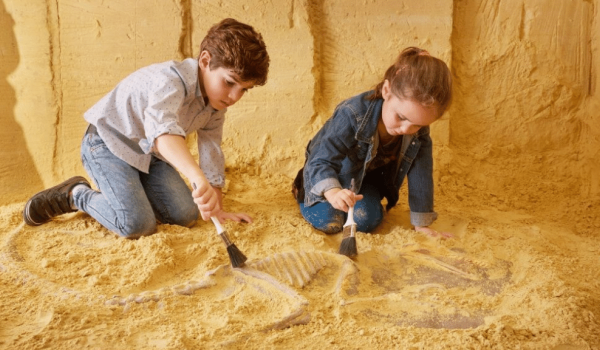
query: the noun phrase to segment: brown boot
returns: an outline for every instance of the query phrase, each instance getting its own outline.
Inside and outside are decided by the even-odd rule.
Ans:
[[[80,176],[76,176],[67,180],[60,184],[48,189],[39,192],[30,198],[26,204],[23,211],[23,219],[27,225],[36,226],[40,225],[48,221],[54,217],[63,214],[77,211],[76,209],[72,209],[70,199],[72,190],[75,186],[80,184],[91,188],[89,182],[84,178]]]

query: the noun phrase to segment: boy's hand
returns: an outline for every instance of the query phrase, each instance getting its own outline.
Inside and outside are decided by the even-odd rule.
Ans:
[[[227,220],[230,220],[238,222],[252,223],[252,219],[248,214],[242,213],[231,213],[221,210],[216,216],[221,223],[223,223]]]
[[[194,191],[193,189],[192,194],[194,201],[197,205],[203,220],[206,221],[210,220],[210,216],[217,216],[221,209],[219,205],[218,195],[214,189],[206,179],[202,178],[197,178],[192,181]]]
[[[358,195],[348,189],[333,188],[325,192],[324,195],[325,197],[334,208],[342,211],[347,212],[351,206],[354,206],[357,201],[362,199],[364,195]]]
[[[454,238],[453,234],[446,232],[440,232],[433,229],[429,227],[425,227],[415,226],[415,230],[419,232],[422,232],[431,237]]]

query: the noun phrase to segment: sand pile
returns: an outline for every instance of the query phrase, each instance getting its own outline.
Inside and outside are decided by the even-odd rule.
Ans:
[[[227,255],[212,225],[200,221],[191,229],[162,224],[157,234],[134,241],[117,238],[85,214],[72,214],[36,228],[22,226],[20,215],[21,203],[0,208],[1,255],[0,260],[3,306],[0,312],[0,345],[4,348],[39,348],[186,349],[223,347],[245,349],[284,348],[455,348],[597,349],[600,345],[600,306],[599,244],[596,239],[576,234],[568,228],[544,218],[513,211],[501,211],[481,204],[475,196],[466,201],[439,199],[437,228],[453,232],[457,237],[447,240],[430,239],[409,229],[407,207],[393,208],[375,234],[358,234],[359,257],[354,262],[335,253],[342,237],[322,235],[303,221],[288,190],[290,179],[284,176],[254,176],[237,174],[230,176],[224,203],[234,211],[245,211],[255,218],[254,224],[225,224],[235,243],[249,258],[248,266],[239,270],[229,268]]]

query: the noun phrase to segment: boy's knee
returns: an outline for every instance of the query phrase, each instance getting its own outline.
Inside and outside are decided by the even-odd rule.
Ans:
[[[139,217],[137,218],[131,218],[123,225],[117,225],[119,228],[118,235],[125,238],[132,239],[136,239],[143,236],[147,236],[152,234],[156,232],[157,224],[155,219],[151,219]]]
[[[171,224],[186,227],[191,227],[197,222],[199,214],[198,206],[194,205],[185,210],[181,210],[176,213],[172,217],[172,222],[168,222]]]

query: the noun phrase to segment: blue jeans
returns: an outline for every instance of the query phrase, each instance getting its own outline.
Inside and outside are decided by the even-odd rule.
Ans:
[[[362,187],[358,194],[362,194],[364,198],[355,204],[353,218],[357,225],[357,230],[361,232],[371,232],[380,224],[383,219],[383,207],[381,203],[382,197],[374,184],[363,183]],[[327,234],[334,234],[342,231],[345,222],[347,218],[347,213],[336,209],[328,202],[319,202],[311,206],[306,206],[303,200],[299,205],[303,217],[315,228]]]
[[[171,165],[153,156],[148,174],[141,172],[114,155],[91,126],[82,141],[81,154],[83,164],[88,174],[96,185],[99,191],[95,191],[91,189],[77,192],[73,197],[73,201],[76,207],[93,217],[105,227],[123,237],[134,238],[155,233],[157,225],[157,220],[162,223],[178,225],[188,227],[192,226],[198,219],[199,211],[192,198],[191,191],[179,174]]]

